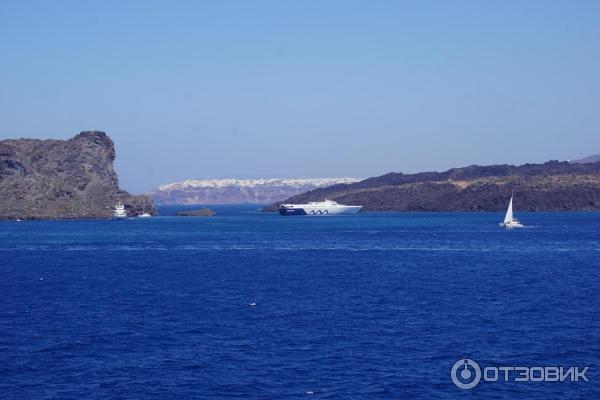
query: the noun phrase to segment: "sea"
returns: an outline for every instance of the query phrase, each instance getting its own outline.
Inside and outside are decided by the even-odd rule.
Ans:
[[[164,207],[159,217],[147,219],[0,222],[0,399],[552,399],[600,399],[600,213],[517,213],[525,229],[501,230],[502,213],[426,213],[366,212],[348,216],[286,217],[260,211],[257,205],[215,206],[216,217],[174,217],[174,211],[186,207]]]

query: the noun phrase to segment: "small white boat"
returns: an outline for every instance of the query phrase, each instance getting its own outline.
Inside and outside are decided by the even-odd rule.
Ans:
[[[524,228],[524,224],[523,226],[518,219],[514,218],[513,213],[513,197],[511,194],[511,197],[507,211],[503,222],[499,224],[501,228],[502,227],[507,229],[520,228]]]
[[[152,215],[146,212],[143,213],[139,215],[138,214],[138,218],[150,218],[151,216]]]
[[[115,207],[114,213],[114,217],[119,218],[123,218],[127,217],[125,207],[120,201]]]

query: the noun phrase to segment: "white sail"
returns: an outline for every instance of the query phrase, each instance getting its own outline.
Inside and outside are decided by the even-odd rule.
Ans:
[[[507,211],[506,216],[505,214],[504,222],[505,224],[509,222],[513,221],[513,198],[511,195],[511,197]]]

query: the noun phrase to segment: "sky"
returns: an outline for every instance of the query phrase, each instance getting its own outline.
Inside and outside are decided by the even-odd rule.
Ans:
[[[114,140],[117,156],[115,164],[122,188],[138,194],[162,184],[186,179],[300,177],[370,177],[394,171],[406,173],[480,164],[540,162],[578,158],[600,152],[600,1],[259,1],[26,1],[0,1],[0,139],[25,137],[67,139],[84,130],[103,130]]]

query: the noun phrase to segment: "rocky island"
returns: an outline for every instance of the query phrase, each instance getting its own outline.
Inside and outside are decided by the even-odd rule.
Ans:
[[[188,217],[208,217],[215,216],[216,214],[213,210],[206,208],[202,208],[202,209],[183,211],[176,212],[175,216]]]
[[[287,199],[283,203],[305,203],[311,201],[334,200],[342,204],[361,205],[364,211],[500,211],[505,210],[512,192],[515,192],[515,205],[519,210],[532,211],[600,211],[600,162],[587,162],[583,159],[573,162],[550,161],[543,164],[473,166],[451,169],[444,172],[425,172],[413,174],[393,173],[367,179],[356,183],[335,185],[325,188],[316,189]],[[276,203],[264,209],[266,211],[275,211],[280,204]]]
[[[9,139],[0,141],[0,220],[15,219],[61,219],[106,218],[113,216],[114,207],[117,202],[122,202],[125,206],[128,216],[135,216],[145,212],[155,215],[156,211],[152,201],[148,196],[135,196],[119,188],[117,175],[113,168],[115,153],[113,141],[102,131],[85,131],[68,140]]]

